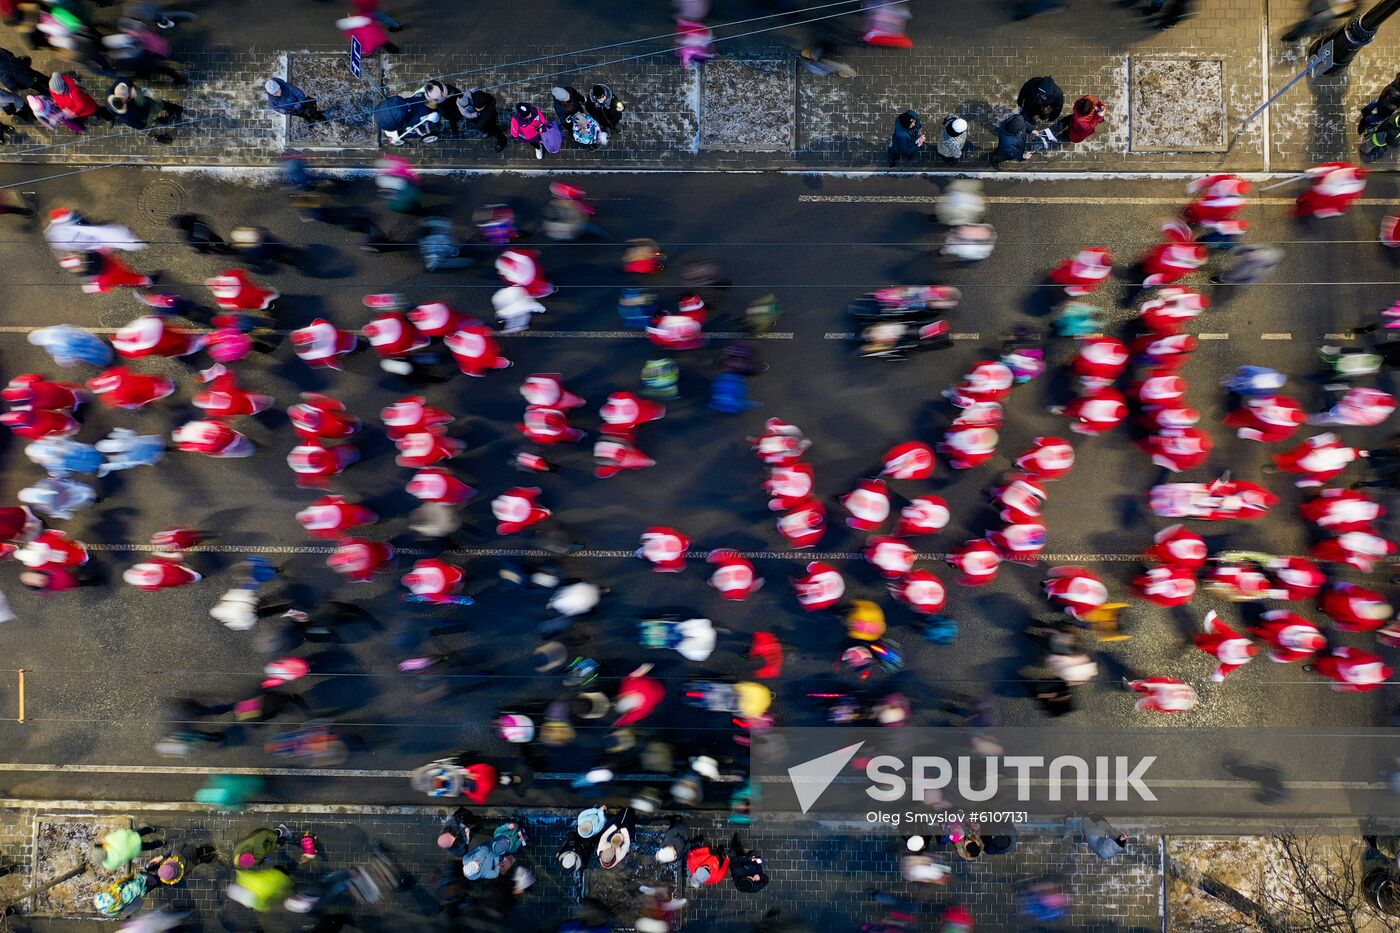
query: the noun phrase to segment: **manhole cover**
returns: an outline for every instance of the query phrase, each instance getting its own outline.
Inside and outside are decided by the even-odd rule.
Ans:
[[[1219,60],[1148,59],[1133,57],[1131,63],[1130,150],[1138,152],[1222,152],[1226,150],[1226,108],[1223,95],[1223,62]]]
[[[751,59],[719,58],[704,62],[700,80],[700,148],[712,150],[789,151],[795,147],[795,86],[794,63],[789,59]]]
[[[139,203],[140,209],[145,216],[163,226],[174,216],[187,212],[187,195],[184,189],[173,181],[166,179],[158,179],[147,186],[140,196]]]

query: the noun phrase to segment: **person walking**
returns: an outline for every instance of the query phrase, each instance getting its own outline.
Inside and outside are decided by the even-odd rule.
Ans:
[[[1106,118],[1107,106],[1102,100],[1091,95],[1084,95],[1076,100],[1069,113],[1062,117],[1054,126],[1055,135],[1066,139],[1072,143],[1079,143],[1089,138]]]
[[[162,99],[149,90],[127,82],[118,82],[112,88],[106,100],[106,106],[116,122],[137,130],[143,130],[155,125],[168,125],[179,118],[183,112],[182,107]],[[152,137],[157,143],[168,144],[174,140],[168,132],[152,133]]]
[[[1290,28],[1281,38],[1286,42],[1291,42],[1329,31],[1335,26],[1352,15],[1358,7],[1358,0],[1308,0],[1305,18]]]
[[[441,80],[430,80],[423,87],[422,92],[426,107],[431,111],[440,112],[454,133],[458,132],[463,115],[459,103],[463,93],[460,88]]]
[[[149,825],[135,828],[125,827],[112,830],[95,842],[92,849],[92,854],[95,859],[100,859],[104,868],[111,872],[122,868],[145,852],[157,850],[166,844],[163,835],[158,835],[159,831]]]
[[[823,76],[837,75],[842,78],[850,79],[857,76],[856,69],[835,57],[834,49],[822,44],[816,44],[811,47],[801,51],[800,56],[805,67],[812,73]]]
[[[1003,161],[1024,161],[1028,154],[1029,131],[1026,119],[1019,113],[1013,113],[998,124],[998,145],[990,157],[992,168],[1000,172]]]
[[[1047,75],[1029,78],[1019,90],[1016,102],[1022,116],[1030,123],[1056,120],[1062,112],[1064,103],[1064,94],[1052,77]]]
[[[587,112],[587,101],[581,93],[575,88],[566,86],[556,86],[551,89],[552,105],[558,121],[561,125],[567,125],[575,113]]]
[[[923,125],[918,115],[912,108],[898,115],[891,137],[888,153],[888,166],[894,169],[901,158],[914,159],[927,140],[923,133]]]
[[[1400,109],[1400,71],[1370,102],[1362,107],[1358,123],[1358,133],[1364,136],[1373,128]]]
[[[309,122],[317,122],[325,120],[325,116],[315,101],[309,97],[300,87],[280,78],[271,77],[263,84],[270,108],[281,114],[298,117]]]
[[[280,824],[276,829],[261,827],[250,832],[237,842],[232,851],[232,865],[239,870],[248,870],[258,867],[278,849],[281,844],[291,842],[292,832]]]
[[[391,41],[384,25],[379,19],[370,15],[353,15],[336,21],[336,26],[352,39],[360,43],[363,57],[369,57],[382,50],[393,55],[401,50]]]
[[[187,877],[190,870],[198,865],[212,863],[217,860],[217,852],[213,846],[187,843],[151,857],[146,864],[144,870],[156,884],[173,887],[182,883]]]
[[[380,9],[380,0],[351,0],[350,4],[356,14],[369,17],[390,32],[397,32],[404,28],[403,24]]]
[[[51,77],[49,84],[49,96],[65,117],[81,126],[86,118],[102,113],[95,100],[83,89],[72,75],[56,72]]]
[[[508,146],[508,140],[501,126],[497,102],[493,95],[482,89],[476,88],[459,97],[456,104],[467,129],[484,134],[496,141],[496,151],[501,152]]]
[[[514,108],[510,123],[510,134],[512,138],[522,141],[533,148],[536,159],[543,159],[545,150],[543,139],[544,134],[552,126],[540,110],[527,102],[518,102]]]
[[[591,86],[585,105],[587,111],[608,134],[614,133],[619,128],[626,105],[615,93],[609,85],[600,83]]]
[[[744,893],[756,893],[768,885],[769,878],[765,868],[765,861],[759,852],[745,848],[738,833],[734,833],[729,849],[732,853],[731,874],[735,888]]]
[[[1234,260],[1229,267],[1210,277],[1211,284],[1244,285],[1256,282],[1270,274],[1282,260],[1284,255],[1283,250],[1275,246],[1249,245],[1234,250]]]
[[[1096,814],[1090,814],[1078,820],[1078,827],[1085,843],[1102,859],[1111,860],[1125,852],[1129,841],[1128,835],[1117,831],[1106,819]]]
[[[940,159],[947,164],[956,164],[962,157],[968,134],[968,125],[966,120],[954,114],[948,114],[943,123],[942,135],[935,146],[935,150]]]
[[[698,836],[690,842],[686,857],[686,870],[693,885],[716,885],[722,883],[728,876],[731,865],[731,861],[722,846],[717,849],[712,849],[703,838]]]
[[[1395,111],[1380,120],[1368,123],[1362,131],[1362,137],[1360,145],[1360,155],[1368,162],[1376,161],[1385,155],[1390,146],[1400,140],[1400,111]]]

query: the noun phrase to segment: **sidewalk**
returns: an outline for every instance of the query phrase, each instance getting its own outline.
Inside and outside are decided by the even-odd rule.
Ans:
[[[767,858],[771,882],[760,894],[742,894],[729,884],[684,892],[690,900],[685,930],[743,932],[771,906],[781,906],[821,930],[850,930],[880,913],[867,892],[874,887],[913,900],[926,923],[945,906],[961,902],[975,914],[978,931],[1025,930],[1029,921],[1017,914],[1016,886],[1041,878],[1059,881],[1074,897],[1071,916],[1045,929],[1082,930],[1104,923],[1118,930],[1160,931],[1162,884],[1159,837],[1142,838],[1119,860],[1104,863],[1076,838],[1026,834],[1009,854],[967,864],[950,851],[940,854],[952,867],[952,882],[916,891],[899,880],[899,837],[799,823],[768,829],[744,829],[745,841]],[[212,843],[225,859],[233,844],[252,829],[285,823],[295,831],[314,830],[325,854],[310,866],[292,869],[295,878],[346,867],[366,858],[374,841],[386,843],[420,883],[364,911],[393,919],[393,929],[407,929],[436,915],[432,884],[460,867],[437,850],[433,842],[444,808],[291,808],[256,806],[236,815],[202,812],[183,805],[176,809],[125,809],[123,804],[98,804],[83,812],[52,809],[37,801],[30,807],[0,811],[0,863],[21,868],[0,878],[0,900],[50,877],[59,861],[50,841],[61,827],[81,828],[128,818],[165,830],[169,842]],[[627,906],[638,883],[678,882],[679,873],[665,870],[652,860],[664,820],[642,821],[631,856],[615,873],[592,868],[580,884],[565,878],[553,858],[577,811],[486,811],[473,824],[488,833],[499,822],[511,817],[526,824],[530,844],[524,851],[539,880],[512,915],[514,929],[547,931],[589,894],[611,904],[630,922]],[[199,867],[180,889],[149,894],[148,905],[169,900],[194,904],[201,930],[249,929],[250,911],[226,902],[223,892],[231,874],[226,864]],[[57,902],[89,903],[95,877],[90,873],[58,887],[44,903],[24,905],[34,930],[89,930],[96,921],[53,919]],[[735,828],[721,817],[693,813],[691,828],[726,843]],[[291,914],[258,914],[261,930],[296,930]],[[285,848],[274,857],[291,869],[294,861]]]
[[[306,145],[324,165],[364,165],[378,148],[366,109],[384,94],[415,88],[426,78],[447,75],[460,86],[494,88],[504,113],[519,98],[548,108],[549,89],[557,80],[584,88],[598,80],[610,83],[629,105],[621,133],[602,151],[565,150],[541,163],[522,145],[497,156],[489,140],[447,137],[434,146],[410,144],[399,151],[423,166],[497,168],[881,169],[893,115],[912,105],[924,117],[930,152],[906,169],[947,170],[931,153],[944,113],[961,113],[972,122],[971,145],[960,168],[985,171],[997,120],[1011,110],[1019,84],[1031,75],[1054,74],[1070,102],[1081,93],[1095,93],[1110,104],[1109,119],[1089,141],[1021,163],[1023,170],[1127,171],[1296,170],[1326,159],[1355,157],[1354,114],[1389,79],[1400,45],[1400,28],[1390,27],[1342,75],[1296,86],[1264,117],[1241,130],[1242,119],[1303,66],[1303,42],[1286,47],[1278,39],[1299,15],[1300,4],[1283,0],[1211,0],[1197,16],[1166,32],[1145,23],[1136,7],[1075,0],[1068,13],[1014,24],[996,4],[917,5],[918,46],[911,51],[854,48],[845,56],[860,72],[853,81],[811,74],[774,33],[720,44],[721,56],[696,73],[682,70],[666,41],[630,45],[582,56],[566,53],[570,45],[522,45],[489,41],[429,45],[406,41],[400,54],[366,61],[363,80],[350,75],[344,45],[203,47],[181,55],[194,83],[170,95],[186,106],[186,120],[169,146],[99,124],[86,136],[52,136],[28,126],[0,150],[0,160],[89,164],[129,159],[144,164],[265,165],[286,148]],[[337,127],[310,131],[265,109],[261,85],[270,74],[288,75],[320,100]],[[39,52],[34,64],[46,70],[50,59]],[[534,59],[533,63],[502,69],[500,64]],[[104,90],[107,83],[93,77],[88,86]]]

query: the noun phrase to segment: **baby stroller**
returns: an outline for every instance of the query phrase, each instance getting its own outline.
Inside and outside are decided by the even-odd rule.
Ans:
[[[416,137],[426,144],[436,143],[440,137],[441,114],[429,108],[426,99],[421,93],[413,92],[389,97],[382,100],[372,109],[376,124],[391,145],[399,146]]]

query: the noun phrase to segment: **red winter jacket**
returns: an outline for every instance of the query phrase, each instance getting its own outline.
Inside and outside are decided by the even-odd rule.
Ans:
[[[1072,143],[1079,143],[1090,137],[1105,118],[1106,110],[1101,100],[1090,95],[1086,95],[1079,99],[1090,101],[1092,108],[1088,115],[1082,115],[1077,112],[1078,101],[1069,116],[1070,123],[1067,133],[1068,140]]]
[[[709,869],[709,877],[700,883],[707,885],[715,885],[724,881],[728,875],[730,863],[728,856],[721,858],[717,855],[707,846],[698,846],[690,850],[687,855],[686,864],[689,875],[693,878],[698,870],[703,867]]]
[[[50,92],[50,96],[58,107],[70,118],[78,119],[93,115],[98,109],[95,100],[88,94],[68,75],[63,75],[62,78],[66,88],[64,92]]]

